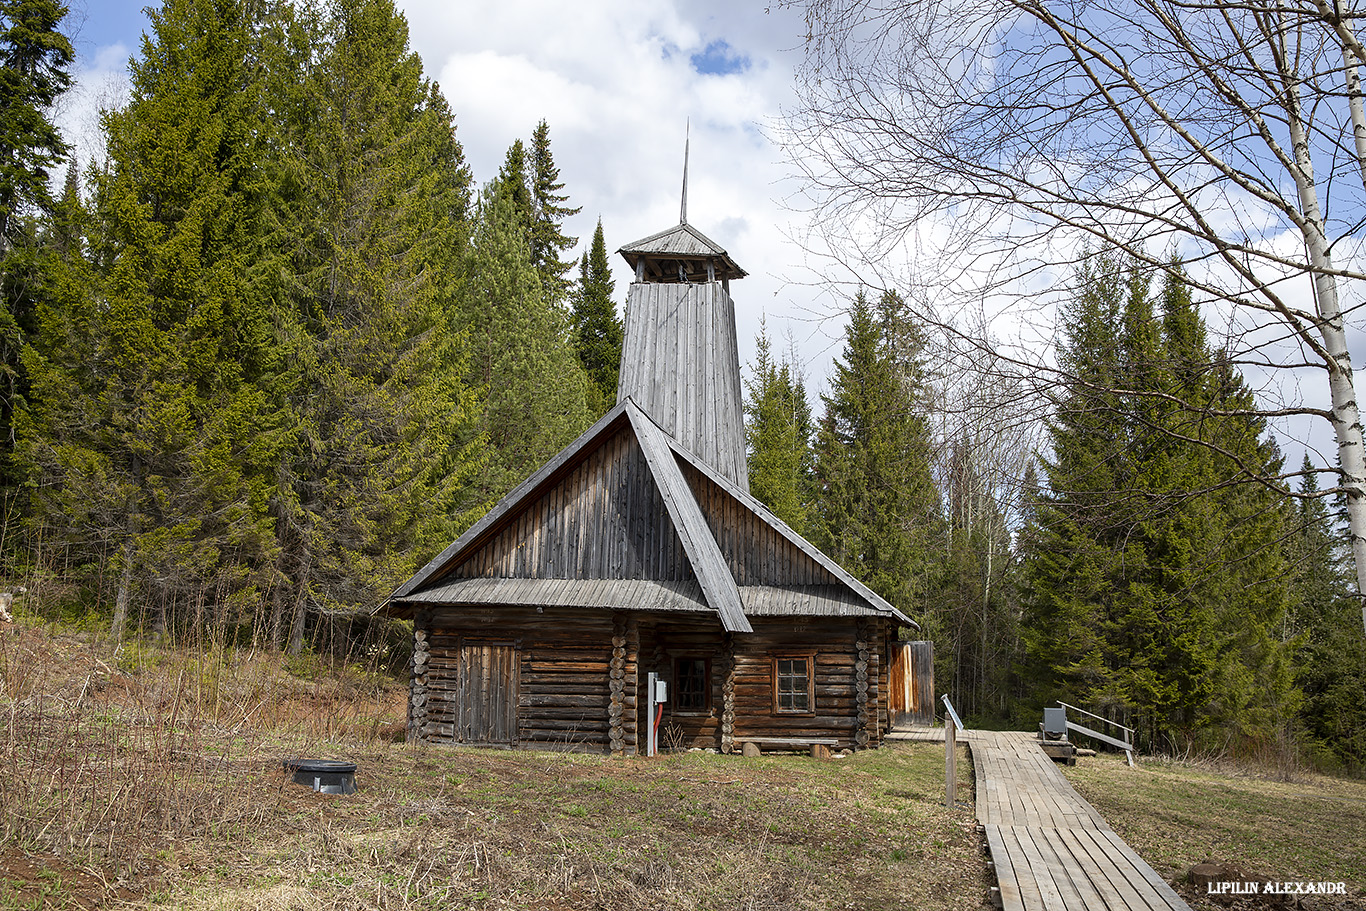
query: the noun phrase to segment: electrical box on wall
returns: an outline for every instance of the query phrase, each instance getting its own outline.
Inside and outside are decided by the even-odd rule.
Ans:
[[[659,729],[663,714],[663,707],[667,700],[667,681],[661,679],[658,673],[652,672],[647,675],[646,691],[647,703],[647,756],[653,756],[657,754]]]

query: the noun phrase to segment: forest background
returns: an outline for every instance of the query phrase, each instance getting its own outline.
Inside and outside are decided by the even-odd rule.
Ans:
[[[4,576],[29,584],[31,604],[120,641],[132,636],[329,654],[384,653],[394,637],[370,612],[397,584],[614,403],[621,327],[601,223],[582,256],[562,225],[577,210],[555,163],[547,120],[509,148],[497,175],[479,185],[466,161],[450,107],[411,49],[406,23],[388,0],[336,0],[322,5],[172,0],[153,12],[147,42],[131,63],[129,99],[102,116],[104,154],[83,172],[48,115],[70,83],[71,49],[56,0],[2,0],[4,107],[0,112],[0,333]],[[1165,395],[1209,403],[1210,414],[1250,412],[1254,393],[1208,338],[1178,264],[1164,273],[1099,249],[1067,277],[1067,329],[1056,354],[1067,375],[1040,412],[1020,408],[1021,389],[963,359],[891,289],[855,294],[827,393],[809,401],[796,354],[761,331],[745,391],[752,491],[782,518],[915,618],[936,645],[938,684],[975,723],[1032,724],[1042,703],[1061,697],[1137,728],[1145,749],[1231,753],[1359,771],[1366,765],[1366,664],[1337,511],[1315,493],[1312,470],[1293,499],[1247,479],[1278,472],[1282,454],[1262,421],[1163,408]]]

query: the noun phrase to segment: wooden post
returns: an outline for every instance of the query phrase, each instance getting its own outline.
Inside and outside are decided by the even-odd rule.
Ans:
[[[942,698],[945,709],[946,776],[946,806],[952,809],[955,805],[956,799],[956,733],[962,727],[961,723],[946,693]]]
[[[945,720],[946,766],[946,806],[950,808],[954,807],[956,803],[956,726],[952,716],[946,712]]]

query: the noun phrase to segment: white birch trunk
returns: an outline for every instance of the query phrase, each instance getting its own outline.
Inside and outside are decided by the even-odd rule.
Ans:
[[[1296,167],[1292,169],[1304,221],[1303,234],[1313,273],[1319,319],[1318,330],[1329,358],[1328,365],[1332,420],[1339,451],[1340,486],[1345,493],[1349,529],[1364,631],[1366,626],[1366,553],[1366,452],[1363,448],[1363,430],[1354,385],[1354,376],[1329,243],[1326,236],[1308,143],[1300,116],[1299,99],[1293,96],[1287,106]]]

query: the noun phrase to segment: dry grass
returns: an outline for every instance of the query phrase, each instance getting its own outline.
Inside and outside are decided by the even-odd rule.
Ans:
[[[926,743],[823,762],[795,756],[748,760],[697,753],[622,762],[594,756],[407,747],[389,740],[401,728],[405,690],[391,680],[353,668],[325,674],[269,656],[222,652],[199,655],[130,649],[114,659],[79,638],[13,625],[0,632],[0,848],[0,909],[39,907],[92,908],[161,905],[190,909],[483,908],[496,909],[787,908],[982,908],[988,883],[971,809],[945,810],[942,801],[942,749]],[[279,760],[301,756],[357,761],[357,795],[323,796],[288,782]]]
[[[1167,880],[1174,882],[1194,909],[1227,908],[1182,882],[1188,868],[1208,860],[1227,865],[1260,882],[1344,882],[1349,898],[1312,906],[1366,909],[1366,782],[1303,774],[1287,781],[1256,768],[1221,763],[1142,760],[1137,770],[1128,769],[1122,756],[1101,754],[1067,769],[1067,776],[1085,799],[1098,809],[1114,829]]]
[[[944,810],[942,746],[909,744],[824,762],[798,757],[741,758],[692,753],[623,761],[581,755],[409,747],[400,743],[405,691],[396,681],[357,667],[324,669],[317,661],[219,650],[193,654],[128,646],[114,657],[83,638],[19,624],[0,630],[0,909],[170,907],[209,911],[364,908],[617,909],[656,908],[800,909],[983,908],[988,883],[971,808]],[[1366,908],[1366,783],[1305,776],[1287,783],[1229,767],[1148,761],[1136,773],[1104,755],[1068,770],[1069,777],[1124,838],[1170,880],[1195,863],[1214,858],[1271,881],[1345,881]],[[357,761],[359,793],[348,797],[321,796],[287,781],[280,759],[303,756]],[[959,797],[971,796],[971,769],[962,762]],[[1217,907],[1187,889],[1193,908]]]

